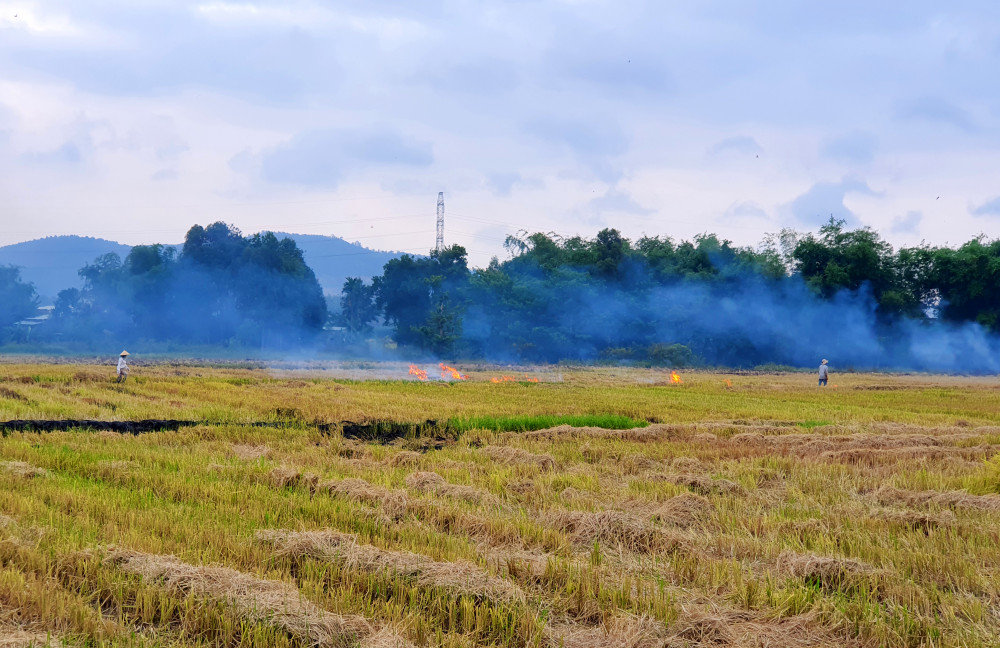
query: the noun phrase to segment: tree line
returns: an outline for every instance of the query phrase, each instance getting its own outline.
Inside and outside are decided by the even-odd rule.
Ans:
[[[864,338],[872,364],[932,365],[933,345],[950,344],[948,354],[971,352],[939,336],[956,330],[948,325],[968,325],[988,336],[1000,330],[1000,242],[977,237],[956,248],[924,245],[896,250],[871,228],[850,229],[833,218],[817,232],[803,234],[789,229],[767,236],[758,247],[740,247],[709,233],[684,242],[661,236],[645,236],[633,242],[614,229],[601,230],[593,239],[524,232],[507,238],[508,259],[470,270],[465,249],[455,245],[422,257],[405,255],[388,263],[369,285],[355,277],[344,283],[341,301],[343,325],[361,334],[381,319],[391,327],[395,341],[441,356],[480,357],[511,361],[609,360],[680,366],[698,361],[739,367],[772,362],[807,363],[828,344],[850,350],[850,334]]]
[[[321,330],[327,319],[326,303],[317,279],[292,239],[278,239],[272,232],[244,236],[235,228],[220,222],[204,227],[198,225],[190,228],[180,249],[159,244],[134,246],[124,260],[114,253],[100,256],[79,271],[84,287],[64,289],[58,295],[50,318],[39,325],[33,335],[34,341],[115,342],[126,340],[157,340],[209,345],[284,346],[300,344]],[[21,282],[16,268],[0,269],[0,295],[15,294],[0,314],[0,327],[9,329],[37,308],[37,298],[31,285]]]
[[[665,236],[646,236],[632,241],[609,227],[592,238],[521,232],[506,238],[507,259],[470,269],[465,248],[455,245],[423,256],[403,255],[386,263],[381,274],[370,281],[350,277],[343,285],[339,308],[329,313],[321,288],[294,241],[266,233],[245,236],[224,222],[190,228],[182,246],[138,245],[123,259],[113,253],[99,257],[79,271],[84,287],[60,291],[51,318],[35,328],[32,340],[99,342],[134,339],[245,347],[313,345],[326,322],[344,327],[359,349],[377,327],[406,349],[440,357],[526,362],[603,361],[678,366],[700,363],[745,367],[764,363],[813,364],[813,356],[833,349],[861,365],[992,369],[1000,324],[1000,241],[977,237],[957,247],[918,246],[895,249],[871,228],[848,229],[843,221],[831,220],[815,233],[786,230],[767,236],[757,247],[737,246],[710,233],[679,242]],[[0,332],[10,340],[17,323],[34,314],[38,302],[32,286],[21,281],[16,268],[0,267]],[[951,365],[941,365],[937,356],[950,358]]]

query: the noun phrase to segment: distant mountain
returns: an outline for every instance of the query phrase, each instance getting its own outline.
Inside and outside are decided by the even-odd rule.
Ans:
[[[111,252],[116,253],[123,259],[130,253],[130,246],[102,239],[76,236],[53,236],[31,241],[0,247],[0,265],[13,265],[21,267],[22,280],[33,283],[44,304],[52,304],[58,292],[66,288],[83,286],[78,271],[99,256]],[[279,238],[286,237],[293,239],[302,251],[305,261],[314,271],[325,293],[339,294],[346,278],[352,276],[368,279],[381,274],[384,264],[391,259],[399,257],[402,253],[371,250],[357,244],[348,242],[338,237],[300,234],[276,233]]]
[[[130,246],[103,239],[77,236],[54,236],[0,247],[0,265],[12,265],[21,267],[21,276],[24,281],[33,283],[44,304],[52,304],[58,292],[67,288],[82,287],[83,282],[77,273],[84,266],[103,254],[114,252],[124,258],[130,251]]]
[[[306,264],[312,268],[325,293],[339,294],[347,277],[360,277],[367,280],[382,273],[384,264],[390,260],[402,256],[401,252],[390,252],[371,250],[356,243],[350,243],[338,237],[274,232],[280,238],[287,237],[293,239],[302,251]]]

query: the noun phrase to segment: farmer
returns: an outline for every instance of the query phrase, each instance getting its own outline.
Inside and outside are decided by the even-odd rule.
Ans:
[[[819,368],[819,375],[818,386],[826,386],[828,381],[828,363],[827,359],[823,359]]]
[[[126,358],[129,354],[127,351],[123,350],[119,358],[117,366],[117,383],[121,383],[126,380],[129,372],[129,369],[126,363]]]

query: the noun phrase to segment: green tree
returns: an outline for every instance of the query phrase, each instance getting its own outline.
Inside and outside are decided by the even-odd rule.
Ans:
[[[609,278],[617,278],[622,264],[630,251],[630,244],[628,239],[623,238],[618,230],[607,228],[598,233],[593,242],[592,248],[594,253],[594,265],[597,275]]]
[[[371,323],[378,317],[378,309],[375,302],[375,287],[366,285],[361,278],[349,277],[344,283],[340,300],[341,314],[341,319],[348,330],[355,333],[369,330]]]
[[[383,314],[386,323],[394,327],[394,337],[398,343],[437,351],[449,345],[453,330],[460,330],[462,314],[471,276],[467,262],[467,252],[463,246],[453,245],[438,251],[433,251],[425,258],[404,255],[385,264],[382,276],[373,279],[376,306]]]
[[[7,329],[12,325],[34,314],[38,306],[38,298],[33,285],[22,281],[19,268],[12,266],[0,266],[0,329]]]
[[[171,333],[172,310],[174,293],[174,248],[158,244],[153,245],[142,245],[133,247],[122,266],[123,293],[125,301],[124,310],[128,311],[136,328],[144,337],[157,338],[169,337]]]
[[[201,225],[196,225],[190,228],[186,235],[182,251],[182,257],[198,265],[209,268],[222,269],[230,268],[236,260],[240,259],[247,243],[238,229],[221,222],[214,222],[204,229]]]
[[[878,304],[879,315],[883,318],[919,314],[920,302],[919,292],[906,282],[906,272],[902,270],[890,245],[879,237],[877,232],[867,227],[854,230],[845,230],[845,221],[832,218],[820,229],[819,236],[807,235],[798,241],[792,254],[800,274],[819,295],[829,298],[842,290],[857,291],[867,285]]]
[[[238,306],[244,314],[265,330],[300,328],[315,331],[320,330],[327,320],[326,302],[314,273],[305,262],[301,251],[291,238],[278,239],[272,231],[252,235],[246,240],[240,257],[231,261],[230,268],[234,273],[231,282]]]
[[[454,305],[448,292],[442,289],[443,278],[440,274],[427,279],[431,290],[431,308],[423,324],[415,329],[421,335],[421,344],[423,348],[432,352],[439,356],[443,356],[453,353],[456,342],[461,338],[462,322],[461,310]]]
[[[930,272],[931,283],[938,292],[940,299],[940,313],[943,318],[952,321],[975,321],[996,332],[1000,332],[1000,240],[987,241],[981,236],[966,243],[957,249],[941,248],[931,252],[933,268]]]

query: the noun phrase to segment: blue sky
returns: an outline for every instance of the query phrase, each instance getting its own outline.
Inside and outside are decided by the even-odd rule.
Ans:
[[[377,248],[424,252],[433,245],[436,192],[446,193],[446,242],[464,244],[477,265],[500,255],[504,236],[522,229],[591,236],[603,227],[615,226],[632,238],[647,234],[687,238],[705,230],[748,245],[783,227],[812,230],[831,215],[878,229],[895,245],[959,243],[981,232],[996,237],[1000,214],[1000,6],[992,2],[829,3],[720,1],[652,2],[570,0],[486,2],[243,2],[0,1],[0,245],[65,232],[132,242],[179,241],[190,224],[224,220],[250,232],[266,229],[338,235]]]

